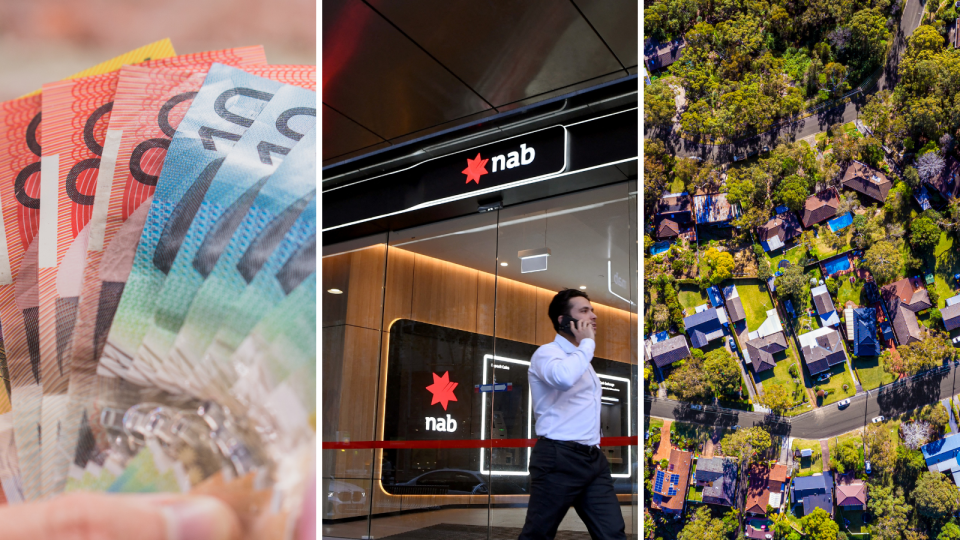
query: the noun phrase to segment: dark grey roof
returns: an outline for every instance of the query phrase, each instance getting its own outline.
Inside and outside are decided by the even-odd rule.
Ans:
[[[897,296],[890,296],[887,300],[886,306],[887,310],[887,316],[891,320],[895,336],[898,343],[901,346],[922,340],[922,336],[916,314],[911,310]]]
[[[859,356],[877,356],[881,354],[881,349],[879,341],[877,337],[876,322],[876,310],[873,308],[858,308],[853,310],[854,318],[854,336],[853,345],[854,355]]]
[[[784,333],[782,332],[776,332],[767,336],[748,341],[745,344],[755,372],[759,373],[766,370],[775,367],[776,362],[774,355],[787,349],[788,345]]]
[[[819,494],[817,495],[811,495],[803,498],[804,515],[809,515],[816,508],[821,508],[832,516],[833,512],[832,496],[828,494]]]
[[[685,336],[679,335],[669,339],[655,343],[651,347],[651,354],[652,358],[658,367],[662,368],[691,355]]]
[[[831,366],[845,362],[846,358],[839,334],[835,331],[823,335],[815,338],[815,346],[805,345],[802,350],[805,361],[812,376],[813,375],[825,371]]]
[[[960,303],[959,303],[945,307],[940,310],[941,312],[946,330],[950,331],[960,327]]]
[[[881,203],[884,202],[889,191],[892,186],[891,182],[883,173],[858,162],[853,162],[846,170],[841,181],[843,186],[859,192]]]
[[[701,472],[710,472],[722,474],[724,470],[724,457],[714,457],[712,458],[700,458],[697,463],[696,475],[699,481]]]
[[[799,477],[795,477],[793,487],[796,498],[801,498],[809,494],[824,493],[832,486],[832,478],[826,475],[822,475]]]
[[[737,473],[737,466],[734,460],[730,458],[713,458],[706,460],[701,459],[698,463],[696,474],[699,475],[701,465],[704,461],[713,462],[707,465],[712,468],[721,468],[720,472],[707,471],[708,475],[715,476],[712,480],[712,484],[704,488],[702,494],[703,502],[710,504],[715,504],[729,506],[733,506],[736,495]],[[710,481],[708,477],[705,481]]]
[[[813,296],[813,300],[818,314],[822,316],[826,315],[837,310],[828,292],[825,289],[824,291]]]
[[[739,296],[726,300],[726,306],[731,322],[735,323],[745,319],[745,311]]]
[[[657,228],[656,234],[657,238],[670,238],[678,236],[680,232],[680,227],[676,222],[670,219],[663,219]]]

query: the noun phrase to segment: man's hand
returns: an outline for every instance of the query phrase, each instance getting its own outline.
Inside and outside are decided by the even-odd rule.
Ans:
[[[126,540],[130,539],[149,540],[236,540],[240,538],[240,523],[238,517],[226,504],[212,497],[171,495],[111,495],[95,493],[71,493],[46,501],[0,507],[1,538],[12,540],[70,540],[77,539]]]
[[[586,338],[595,339],[595,324],[587,320],[580,320],[574,319],[571,323],[571,329],[574,336],[578,343]]]

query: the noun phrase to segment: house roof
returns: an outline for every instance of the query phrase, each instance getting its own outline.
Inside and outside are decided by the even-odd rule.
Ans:
[[[809,370],[812,375],[825,371],[831,366],[844,362],[846,358],[839,333],[831,327],[824,327],[798,336],[804,358]]]
[[[959,327],[960,327],[960,304],[954,304],[945,307],[940,310],[942,315],[944,324],[947,331],[951,331]]]
[[[801,220],[804,226],[808,228],[813,225],[833,217],[836,215],[839,204],[839,195],[835,188],[830,188],[812,195],[806,199]]]
[[[950,436],[927,444],[920,447],[922,453],[929,470],[944,471],[948,470],[953,471],[960,470],[960,464],[957,460],[957,454],[960,449],[960,436]]]
[[[778,463],[771,469],[765,464],[754,463],[748,470],[748,482],[745,507],[744,511],[759,514],[765,514],[767,506],[770,502],[771,491],[780,492],[787,477],[787,467]]]
[[[690,351],[685,338],[682,334],[672,338],[654,343],[650,347],[651,356],[657,367],[662,368],[682,359],[690,356]]]
[[[765,337],[774,333],[783,331],[783,327],[777,311],[774,307],[766,312],[766,318],[759,328],[755,331],[748,334],[749,340]]]
[[[890,295],[886,302],[886,310],[887,316],[892,324],[894,334],[899,345],[903,346],[923,339],[917,318],[915,313],[895,295]]]
[[[778,332],[764,337],[751,340],[746,342],[745,346],[754,369],[754,371],[758,373],[775,367],[776,363],[774,355],[787,349],[787,342],[783,332]]]
[[[800,224],[793,212],[786,212],[773,218],[763,225],[758,228],[758,237],[761,244],[764,245],[766,251],[778,249],[784,245],[786,241],[799,235],[801,231]]]
[[[839,316],[825,284],[811,289],[811,293],[818,314],[825,325],[839,324]]]
[[[863,481],[856,478],[851,475],[841,475],[838,479],[836,486],[837,506],[850,506],[865,505],[867,501],[867,486]]]
[[[809,494],[824,493],[828,492],[832,485],[832,478],[831,478],[828,473],[809,476],[795,478],[793,484],[794,492],[796,497],[800,498]]]
[[[663,44],[653,40],[645,40],[644,47],[644,60],[649,70],[652,72],[668,67],[674,63],[679,59],[686,44],[683,38]]]
[[[831,494],[824,494],[810,495],[803,498],[804,515],[808,515],[817,508],[821,508],[822,509],[832,516],[833,514],[833,507]]]
[[[735,298],[727,300],[726,306],[729,313],[731,322],[735,323],[745,319],[745,310],[739,297],[735,297]]]
[[[656,214],[667,214],[683,212],[690,212],[692,208],[692,204],[690,196],[685,193],[680,194],[669,194],[664,196],[659,200]]]
[[[881,353],[881,349],[879,341],[877,337],[876,320],[876,310],[873,308],[859,308],[853,310],[854,324],[854,334],[853,345],[854,355],[859,356],[877,356]]]
[[[700,459],[697,466],[697,473],[700,473],[700,468],[704,461],[716,463],[710,463],[707,465],[721,468],[719,474],[713,481],[711,485],[704,488],[702,492],[703,501],[710,504],[719,504],[729,506],[733,505],[736,495],[737,473],[737,464],[732,458],[713,458],[708,460]]]
[[[676,222],[670,219],[662,219],[656,231],[657,238],[670,238],[679,236],[680,232],[680,227]]]
[[[661,496],[660,507],[672,510],[682,510],[687,494],[687,488],[690,482],[690,472],[693,453],[672,448],[669,456],[667,471],[656,471],[654,479],[654,492]],[[659,483],[658,478],[659,474],[663,474],[663,481]],[[671,496],[671,487],[675,492]],[[661,490],[656,489],[659,484]]]
[[[884,202],[891,187],[892,183],[883,173],[858,162],[853,162],[844,172],[841,182],[843,186],[859,192],[879,202]]]
[[[898,297],[909,310],[916,312],[933,307],[927,289],[919,286],[917,278],[905,278],[884,286],[881,290],[881,295],[884,300],[888,300],[892,296]]]
[[[717,193],[719,194],[698,195],[693,198],[694,210],[697,224],[718,223],[728,222],[741,216],[742,212],[739,203],[729,203],[726,193]]]
[[[693,347],[698,348],[702,348],[711,341],[722,336],[722,326],[716,309],[710,308],[690,316],[684,318],[684,325]]]

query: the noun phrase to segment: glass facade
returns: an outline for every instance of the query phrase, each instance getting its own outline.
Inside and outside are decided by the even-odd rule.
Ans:
[[[457,533],[486,531],[488,538],[515,538],[523,524],[529,492],[529,460],[536,429],[527,377],[530,358],[539,345],[552,341],[557,335],[545,312],[553,295],[562,288],[582,288],[590,297],[599,321],[594,365],[603,386],[601,421],[607,456],[629,536],[638,534],[639,447],[621,439],[638,435],[638,251],[636,181],[629,181],[325,247],[322,274],[323,463],[321,487],[324,538],[423,538],[426,530],[453,538]],[[587,538],[585,525],[571,509],[559,530],[580,531]]]

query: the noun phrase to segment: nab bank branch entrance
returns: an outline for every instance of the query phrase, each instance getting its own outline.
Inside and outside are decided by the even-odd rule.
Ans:
[[[347,181],[324,186],[323,197],[322,501],[323,534],[336,538],[428,538],[485,530],[489,538],[515,538],[524,520],[530,486],[529,459],[537,435],[527,371],[533,351],[557,336],[546,313],[549,302],[558,289],[577,288],[589,294],[598,318],[597,347],[592,364],[602,384],[602,449],[610,464],[628,533],[638,532],[638,337],[636,93],[618,88],[603,88],[603,96],[620,95],[599,113],[586,106],[574,115],[546,113],[531,130],[489,141],[453,141],[450,152],[371,176],[345,174]],[[587,536],[585,526],[571,509],[559,530]]]

